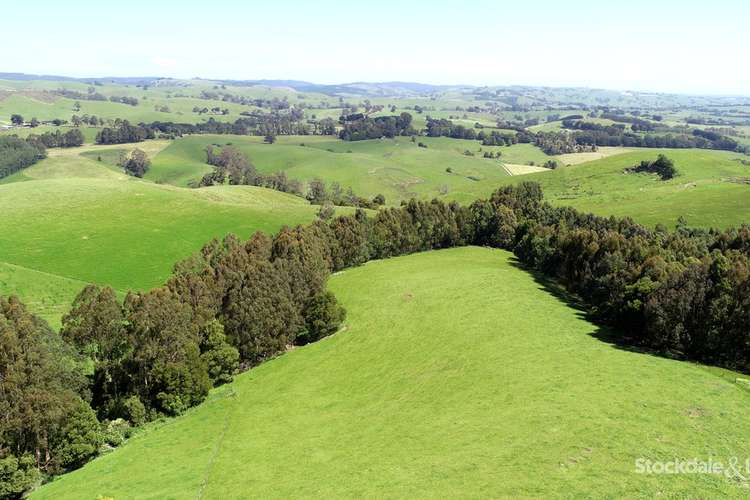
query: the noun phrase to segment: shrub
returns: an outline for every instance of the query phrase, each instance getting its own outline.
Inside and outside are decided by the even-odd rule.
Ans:
[[[125,399],[123,403],[124,417],[135,426],[139,426],[146,422],[147,418],[146,408],[138,396],[133,395]]]
[[[303,315],[305,322],[305,329],[297,338],[297,342],[303,344],[313,342],[330,335],[336,332],[339,328],[345,317],[346,313],[344,308],[338,304],[336,297],[331,292],[325,291],[319,293],[314,296],[307,302]]]
[[[26,454],[19,457],[9,455],[5,457],[0,456],[0,498],[20,498],[24,491],[29,489],[41,479],[41,474],[36,467],[36,462],[32,454]]]
[[[53,454],[59,467],[67,469],[80,467],[96,454],[105,440],[95,413],[88,404],[82,401],[69,417],[62,430],[54,439]]]
[[[239,369],[239,353],[236,348],[227,343],[223,325],[218,320],[212,320],[204,329],[202,333],[203,337],[202,348],[203,352],[201,356],[205,362],[208,368],[208,374],[213,384],[218,385],[232,381],[234,373]]]
[[[128,421],[120,418],[110,421],[104,423],[102,433],[104,442],[113,447],[121,445],[132,433],[132,429]]]

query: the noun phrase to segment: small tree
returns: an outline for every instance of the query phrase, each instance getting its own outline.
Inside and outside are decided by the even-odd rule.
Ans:
[[[264,141],[267,144],[272,144],[276,142],[276,136],[272,134],[269,134],[265,136]]]
[[[80,467],[96,454],[104,439],[100,426],[95,413],[87,403],[81,402],[79,406],[72,412],[60,433],[53,438],[53,454],[59,466],[65,469]]]
[[[335,214],[335,209],[332,203],[326,201],[320,208],[317,213],[318,218],[324,221],[330,221]]]
[[[325,183],[319,179],[314,179],[309,182],[309,186],[307,195],[307,199],[314,204],[321,204],[328,199],[328,195]]]
[[[201,348],[202,352],[201,357],[206,363],[210,379],[215,386],[232,381],[234,373],[239,369],[239,354],[237,349],[227,343],[223,325],[217,320],[213,320],[203,329],[202,334],[203,339]]]
[[[119,164],[127,173],[136,177],[142,178],[149,169],[151,162],[145,152],[139,149],[134,149],[130,154],[122,155],[120,159]]]
[[[11,117],[11,123],[14,125],[18,126],[23,125],[24,121],[23,116],[19,114],[12,114]]]
[[[39,126],[39,120],[35,117],[33,117],[30,122],[30,126],[33,128],[35,128]]]
[[[330,335],[334,333],[338,330],[346,315],[345,309],[339,305],[334,294],[328,291],[317,293],[309,299],[303,312],[305,323],[305,329],[302,334],[298,335],[297,342],[303,344],[313,342]]]

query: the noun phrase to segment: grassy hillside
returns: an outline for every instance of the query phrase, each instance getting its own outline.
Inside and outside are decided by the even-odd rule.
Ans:
[[[198,179],[211,169],[205,164],[204,146],[211,144],[225,145],[229,143],[244,151],[262,173],[271,173],[283,170],[292,178],[308,180],[318,177],[330,182],[339,182],[343,188],[351,187],[358,195],[370,197],[382,192],[390,204],[413,197],[427,198],[442,196],[465,201],[491,193],[507,175],[499,161],[481,158],[479,143],[474,141],[420,138],[429,148],[420,148],[408,138],[347,142],[325,137],[279,137],[276,145],[263,144],[261,137],[227,136],[193,136],[179,139],[154,158],[152,168],[147,177],[156,181],[184,185],[191,179]],[[519,156],[544,154],[538,150],[530,152],[517,151]],[[476,156],[463,155],[467,149],[475,152]],[[445,172],[450,167],[454,172]]]
[[[634,461],[640,457],[656,460],[692,457],[723,460],[750,453],[745,437],[750,430],[746,416],[750,393],[735,383],[733,374],[620,349],[598,339],[604,333],[514,265],[509,253],[474,247],[427,253],[371,263],[333,276],[329,285],[349,311],[345,329],[329,339],[295,350],[238,377],[236,381],[213,392],[208,401],[180,418],[149,426],[121,448],[42,488],[32,498],[185,498],[406,497],[410,498],[559,496],[574,497],[708,497],[744,495],[747,490],[737,481],[717,475],[636,475]]]
[[[67,311],[74,298],[86,284],[85,282],[56,275],[26,268],[0,261],[0,294],[14,294],[19,296],[31,310],[44,319],[54,328],[59,328],[63,314]]]
[[[560,205],[566,205],[603,215],[630,216],[642,223],[652,225],[663,223],[672,228],[683,215],[691,226],[722,227],[750,222],[750,206],[747,202],[750,191],[750,167],[738,161],[748,157],[735,153],[706,150],[646,150],[642,149],[577,165],[565,167],[552,171],[512,178],[513,183],[522,180],[536,181],[542,184],[547,198]],[[651,174],[626,174],[623,170],[644,160],[653,160],[662,152],[673,160],[679,174],[671,180],[663,181]]]
[[[233,232],[246,239],[255,231],[275,232],[282,226],[308,222],[314,219],[317,209],[298,197],[260,188],[245,186],[224,186],[196,190],[156,184],[128,177],[108,161],[124,146],[67,150],[51,150],[49,158],[5,180],[0,186],[0,210],[4,215],[0,235],[0,263],[21,267],[0,268],[0,294],[17,293],[31,308],[54,323],[86,281],[107,284],[120,291],[148,288],[161,284],[168,276],[175,262],[197,250],[210,239]],[[143,147],[156,151],[166,143],[146,142]],[[91,159],[102,155],[102,161]]]

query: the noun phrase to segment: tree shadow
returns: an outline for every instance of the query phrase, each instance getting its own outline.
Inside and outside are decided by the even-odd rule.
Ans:
[[[574,310],[577,318],[584,320],[593,325],[596,329],[588,335],[615,348],[624,351],[650,355],[661,358],[681,360],[682,359],[667,352],[657,350],[639,345],[634,338],[624,334],[616,328],[603,324],[591,314],[585,302],[578,296],[566,290],[562,284],[537,270],[525,265],[513,255],[509,261],[512,266],[532,276],[539,289],[553,296],[570,308]]]

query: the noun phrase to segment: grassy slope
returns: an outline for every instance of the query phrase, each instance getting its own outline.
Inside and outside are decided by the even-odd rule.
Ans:
[[[684,216],[690,225],[723,227],[750,222],[750,206],[747,202],[750,186],[737,180],[747,180],[750,175],[750,167],[741,164],[737,159],[745,157],[736,153],[705,150],[641,150],[578,165],[561,168],[554,171],[512,178],[514,182],[537,181],[542,184],[547,198],[560,205],[568,205],[602,215],[630,216],[642,223],[652,225],[660,222],[672,227],[680,216]],[[654,174],[623,174],[625,168],[635,165],[644,159],[654,160],[660,152],[674,160],[679,175],[670,181],[661,181]]]
[[[121,289],[150,287],[160,284],[168,274],[175,261],[196,250],[212,237],[220,237],[229,232],[236,232],[245,239],[258,229],[273,232],[283,225],[312,220],[316,209],[298,198],[259,188],[247,187],[219,187],[195,192],[183,189],[129,180],[115,182],[99,179],[53,179],[43,181],[27,182],[0,187],[0,209],[5,214],[0,242],[0,253],[5,261],[34,269],[82,280],[107,283]]]
[[[59,320],[59,315],[70,303],[70,299],[87,281],[110,285],[119,290],[151,288],[164,282],[176,261],[199,249],[208,240],[233,232],[245,239],[259,229],[273,234],[282,226],[310,222],[315,216],[317,208],[297,197],[261,188],[242,186],[226,186],[195,190],[159,185],[130,178],[105,160],[126,146],[101,148],[92,147],[68,150],[51,150],[49,158],[7,179],[0,187],[0,210],[3,214],[0,235],[0,262],[22,267],[30,272],[30,276],[22,276],[17,268],[0,269],[0,294],[16,293],[55,325]],[[156,152],[161,145],[155,141],[140,146]],[[97,156],[101,153],[102,163],[82,155]]]
[[[185,186],[190,179],[197,179],[210,170],[205,163],[205,145],[231,143],[244,151],[262,173],[270,173],[283,170],[292,178],[307,180],[319,177],[329,182],[338,181],[344,188],[352,187],[356,194],[369,197],[382,192],[390,203],[416,196],[424,198],[439,196],[441,186],[448,186],[448,198],[467,201],[490,193],[506,175],[499,162],[478,157],[468,157],[462,153],[467,149],[479,151],[478,142],[420,138],[430,147],[419,148],[407,138],[350,142],[321,137],[280,137],[275,145],[261,144],[261,138],[230,136],[191,136],[179,140],[155,157],[149,179]],[[446,172],[447,167],[454,169],[452,174]],[[475,176],[479,181],[468,179]]]
[[[0,261],[0,293],[6,294],[11,293],[19,296],[29,308],[44,319],[55,329],[60,327],[61,319],[75,297],[87,283],[81,281],[62,277],[6,263]]]
[[[212,393],[209,401],[180,418],[150,426],[120,449],[42,488],[33,498],[199,498],[396,497],[419,498],[527,496],[606,497],[709,497],[745,494],[745,489],[719,475],[644,476],[633,473],[636,457],[655,459],[748,457],[750,424],[746,416],[750,395],[727,375],[690,364],[622,350],[594,338],[597,328],[515,266],[507,252],[468,247],[371,263],[332,277],[330,287],[348,309],[347,329],[330,338],[287,354],[238,377],[237,381]]]

